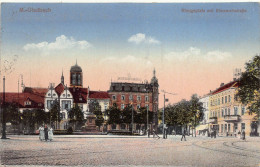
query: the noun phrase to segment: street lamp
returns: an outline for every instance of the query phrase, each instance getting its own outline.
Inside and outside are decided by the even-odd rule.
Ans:
[[[163,90],[162,91],[164,94],[164,101],[163,114],[162,120],[163,124],[163,137],[165,140],[165,134],[164,127],[165,129],[164,118],[165,106],[165,102],[168,102],[168,99],[165,99],[165,92],[167,94],[176,95],[178,94],[172,93],[167,92]]]
[[[132,136],[133,134],[133,129],[134,117],[133,106],[133,102],[132,105]]]
[[[1,139],[7,139],[6,136],[6,125],[5,110],[5,75],[3,78],[3,95],[2,110],[2,135]]]

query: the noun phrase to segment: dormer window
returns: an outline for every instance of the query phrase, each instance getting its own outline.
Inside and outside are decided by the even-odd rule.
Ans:
[[[65,94],[63,94],[63,97],[65,97]]]
[[[66,95],[69,97],[70,97],[70,94]]]
[[[25,100],[25,105],[31,105],[31,101],[27,100],[26,102]]]
[[[48,92],[48,96],[51,96],[50,92],[49,94]]]
[[[53,96],[56,96],[56,94],[53,94]]]

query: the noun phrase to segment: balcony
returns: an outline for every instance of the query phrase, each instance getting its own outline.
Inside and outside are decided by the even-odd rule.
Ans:
[[[210,117],[208,121],[209,124],[216,124],[217,122],[217,117]]]
[[[224,117],[224,121],[228,122],[233,121],[239,121],[239,119],[240,115],[225,115]]]

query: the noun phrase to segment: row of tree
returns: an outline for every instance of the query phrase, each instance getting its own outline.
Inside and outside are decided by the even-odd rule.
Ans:
[[[195,94],[193,95],[192,95],[190,100],[189,101],[185,100],[183,100],[179,102],[177,104],[167,105],[169,106],[165,107],[165,111],[164,115],[165,123],[167,126],[173,126],[175,127],[179,125],[183,126],[190,125],[194,128],[199,124],[199,122],[203,120],[203,105],[199,100],[198,96]],[[162,112],[160,112],[159,119],[162,119]]]

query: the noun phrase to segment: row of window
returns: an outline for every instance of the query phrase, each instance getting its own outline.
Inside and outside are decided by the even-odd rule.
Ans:
[[[48,96],[51,96],[50,92],[49,94],[48,92]],[[65,97],[66,95],[64,94],[61,96]],[[56,96],[55,92],[54,94],[51,95]],[[69,94],[66,96],[70,97],[70,94]]]
[[[125,104],[121,104],[121,108],[122,110],[127,106]],[[137,109],[140,109],[141,107],[141,105],[139,104],[137,104]],[[145,104],[145,107],[148,108],[149,108],[149,104]]]
[[[62,100],[61,107],[62,110],[66,109],[69,110],[71,109],[71,101],[67,100]],[[47,100],[47,108],[50,109],[52,108],[54,101],[55,100]]]
[[[121,100],[126,100],[125,95],[121,95]],[[133,100],[133,95],[129,95],[129,99],[130,101]],[[145,96],[145,101],[148,102],[149,101],[149,97],[147,96]],[[116,100],[116,95],[112,95],[112,100]],[[141,96],[137,96],[137,101],[141,101]]]
[[[226,103],[231,102],[231,96],[229,95],[227,96],[225,96],[221,98],[221,100],[220,102],[220,98],[212,100],[211,101],[211,106],[216,106],[221,104],[219,103],[223,104]]]
[[[226,109],[222,108],[221,113],[221,117],[223,117],[227,115],[232,115],[230,109],[231,108],[224,108]],[[220,117],[220,111],[211,111],[210,113],[210,117]],[[238,107],[236,106],[234,106],[234,111],[233,115],[238,115]],[[245,108],[243,105],[241,108],[241,115],[244,115],[245,113]]]
[[[221,133],[225,132],[223,133],[227,132],[231,132],[231,124],[220,124],[221,130],[220,128]],[[238,130],[238,124],[236,123],[234,123],[233,130],[233,132],[237,132]],[[241,131],[240,129],[241,132],[245,130],[245,123],[241,123]]]

